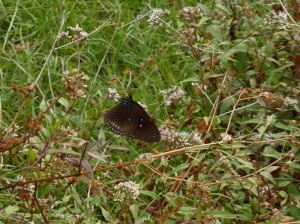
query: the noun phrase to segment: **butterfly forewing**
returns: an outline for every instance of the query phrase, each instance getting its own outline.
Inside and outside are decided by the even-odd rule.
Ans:
[[[116,106],[105,114],[104,119],[105,123],[111,130],[117,134],[129,136],[133,138],[148,142],[159,142],[161,137],[158,129],[153,121],[147,113],[139,104],[132,100],[132,96],[128,95],[127,97],[123,98],[121,102]]]
[[[105,114],[107,115],[104,116],[104,120],[107,126],[114,132],[119,135],[125,135],[129,136],[132,135],[135,129],[135,123],[137,123],[139,119],[131,115],[130,108],[129,106],[125,106],[121,103]]]

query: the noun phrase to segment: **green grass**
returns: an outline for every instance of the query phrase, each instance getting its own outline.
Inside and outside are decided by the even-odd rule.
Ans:
[[[0,50],[0,126],[1,130],[0,155],[0,222],[5,223],[232,223],[288,223],[300,221],[299,162],[299,95],[300,91],[299,74],[298,8],[295,1],[272,2],[232,1],[228,5],[221,1],[151,1],[151,5],[144,1],[11,1],[0,2]],[[162,139],[159,143],[148,143],[121,136],[116,136],[104,124],[102,115],[118,103],[108,98],[108,88],[117,90],[121,97],[132,92],[134,100],[147,106],[147,110],[161,131]],[[89,36],[85,39],[57,39],[58,32],[67,31],[71,37],[78,35],[69,28],[77,25]],[[149,25],[148,19],[152,12],[151,7],[169,10],[156,25]],[[170,99],[171,93],[165,92],[176,87],[175,98]],[[188,11],[187,6],[198,7],[198,11]],[[82,79],[80,75],[85,74],[89,79]],[[202,142],[195,140],[196,136],[201,137]],[[78,95],[80,89],[85,97]],[[273,20],[266,24],[266,18]],[[126,198],[121,197],[126,190]],[[177,94],[182,90],[184,95]]]

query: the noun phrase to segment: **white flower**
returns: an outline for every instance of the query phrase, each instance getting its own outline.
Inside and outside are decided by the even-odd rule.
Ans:
[[[148,23],[151,25],[159,24],[159,23],[162,19],[165,14],[170,15],[170,11],[168,10],[157,9],[153,9],[151,15],[149,16]]]
[[[161,91],[160,93],[162,93],[165,97],[165,103],[168,107],[169,106],[173,103],[177,101],[180,101],[184,99],[185,97],[185,92],[181,89],[175,86],[172,87],[166,90]]]
[[[58,33],[57,38],[61,39],[63,38],[67,39],[72,37],[70,35],[69,37],[69,32],[68,31],[66,32],[62,32]]]
[[[108,88],[108,96],[111,100],[112,99],[117,102],[119,100],[120,96],[115,89]]]
[[[131,199],[135,200],[139,195],[140,194],[139,189],[140,186],[132,181],[129,181],[125,182],[121,182],[116,185],[113,189],[115,190],[114,195],[114,201],[123,201],[126,199]]]
[[[71,27],[71,26],[68,28],[75,32],[79,32],[78,33],[82,32],[82,28],[78,26],[80,25],[76,24],[76,27]]]
[[[222,137],[222,141],[227,143],[231,143],[233,140],[232,136],[226,133],[221,133],[220,136]]]
[[[194,143],[201,144],[202,142],[202,140],[200,134],[195,132],[195,133],[192,134],[191,141],[196,142]]]

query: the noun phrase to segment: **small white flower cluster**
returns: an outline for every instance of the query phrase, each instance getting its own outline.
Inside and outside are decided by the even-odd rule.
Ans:
[[[29,192],[31,196],[32,195],[34,194],[35,185],[31,184],[26,184],[28,185],[20,186],[15,187],[23,192]],[[23,183],[21,182],[26,182],[26,179],[22,176],[18,175],[16,178],[16,182]]]
[[[186,14],[193,14],[197,13],[198,14],[200,10],[200,8],[199,7],[195,7],[187,6],[188,7],[185,7],[181,10]]]
[[[199,133],[193,132],[195,133],[192,133],[191,137],[191,141],[197,144],[202,144],[202,142],[203,142]]]
[[[125,182],[121,182],[115,186],[114,187],[115,192],[114,193],[114,201],[123,201],[126,199],[131,199],[135,200],[139,195],[140,194],[139,190],[140,186],[132,181],[129,181]]]
[[[69,26],[69,29],[77,33],[78,33],[82,32],[82,28],[78,26],[80,25],[76,24],[76,27],[73,27]]]
[[[144,154],[139,155],[138,159],[153,159],[151,157],[154,155],[151,153],[142,153]]]
[[[178,132],[176,131],[172,128],[166,128],[168,129],[161,130],[162,139],[167,141],[168,142],[173,142],[178,141],[178,139],[186,138],[188,135],[188,133],[186,132]]]
[[[192,86],[194,87],[196,93],[199,94],[200,94],[206,90],[207,90],[207,86],[203,85],[200,86],[198,83],[194,82],[192,82]]]
[[[19,175],[16,177],[16,182],[26,182],[26,180],[23,176]]]
[[[64,134],[64,136],[69,137],[77,137],[78,135],[77,131],[76,131],[73,129],[69,127],[65,127],[63,126],[62,125],[61,130]]]
[[[76,27],[71,27],[70,25],[69,29],[75,32],[77,34],[72,37],[73,36],[69,36],[69,32],[67,31],[66,33],[65,31],[58,33],[57,37],[60,39],[67,39],[72,38],[73,40],[77,39],[81,41],[82,42],[83,42],[87,39],[88,35],[88,33],[84,31],[82,31],[82,29],[77,23]]]
[[[297,99],[293,99],[289,97],[286,97],[284,101],[284,104],[289,106],[293,106],[293,105],[298,107],[298,100]]]
[[[162,127],[160,133],[161,131],[162,140],[164,140],[170,143],[175,146],[176,145],[178,145],[182,147],[187,146],[189,146],[193,144],[202,144],[202,140],[200,134],[196,132],[189,133],[187,132],[179,132],[174,130],[174,128],[166,127]]]
[[[82,29],[77,23],[76,27],[71,27],[70,25],[69,29],[75,32],[76,34],[77,32],[77,34],[76,38],[80,39],[84,38],[82,39],[86,39],[88,35],[88,33],[84,31],[82,31]]]
[[[222,142],[229,143],[231,143],[233,140],[232,136],[226,133],[221,133],[220,135],[222,138]]]
[[[54,196],[48,195],[47,198],[42,198],[38,199],[41,207],[45,209],[47,211],[48,211],[53,209],[56,202],[56,200],[52,197]]]
[[[199,7],[194,7],[188,6],[186,7],[185,7],[181,10],[178,11],[179,16],[183,17],[185,20],[190,21],[195,21],[195,19],[200,17],[201,16],[201,12]]]
[[[281,11],[279,11],[279,14],[278,12],[277,16],[279,23],[286,24],[287,22],[287,14],[285,12]]]
[[[108,89],[108,98],[112,99],[117,102],[119,100],[120,96],[115,89],[109,88]]]
[[[166,90],[161,91],[160,93],[162,93],[164,95],[165,99],[165,104],[168,106],[172,105],[174,102],[179,101],[179,102],[183,100],[185,97],[185,92],[181,89],[175,86],[172,87]]]
[[[58,33],[57,38],[60,39],[68,39],[73,37],[71,36],[70,36],[68,31],[65,32],[65,31]]]
[[[63,72],[64,76],[63,78],[63,82],[68,88],[68,93],[71,97],[71,99],[81,98],[85,98],[86,97],[85,93],[81,88],[81,87],[85,88],[88,86],[82,83],[82,81],[90,80],[89,79],[89,77],[83,73],[78,74],[78,70],[77,69],[73,69],[70,73],[70,71],[65,71]]]
[[[265,16],[267,17],[265,18],[264,19],[264,23],[268,25],[270,24],[279,23],[285,25],[287,24],[287,14],[285,12],[281,11],[278,12],[278,13],[273,10]]]
[[[149,16],[148,23],[151,25],[155,25],[159,24],[159,23],[162,19],[164,15],[170,15],[170,11],[169,10],[157,9],[153,9],[151,15]]]

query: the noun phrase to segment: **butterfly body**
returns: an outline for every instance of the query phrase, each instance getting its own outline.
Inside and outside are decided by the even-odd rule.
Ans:
[[[143,108],[137,103],[132,99],[132,95],[130,93],[128,96],[122,99],[120,103],[109,111],[104,115],[104,121],[107,126],[115,133],[119,135],[128,136],[132,138],[137,139],[148,142],[157,142],[161,140],[160,132],[151,118]]]

